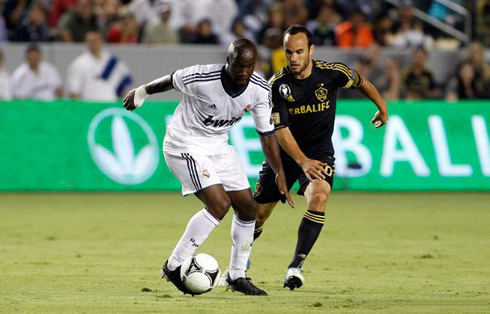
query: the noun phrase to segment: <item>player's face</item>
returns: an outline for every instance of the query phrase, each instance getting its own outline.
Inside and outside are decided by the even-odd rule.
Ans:
[[[229,71],[231,76],[233,80],[237,85],[242,86],[247,84],[254,71],[256,59],[256,54],[254,50],[250,49],[246,49],[240,53],[236,54],[236,58],[233,54],[229,56]]]
[[[26,55],[26,60],[28,64],[31,69],[37,69],[42,60],[42,57],[40,52],[36,50],[30,50]]]
[[[285,54],[287,61],[288,66],[292,73],[296,76],[308,76],[311,72],[311,61],[312,55],[314,51],[314,45],[308,46],[308,40],[306,34],[302,33],[292,35],[288,33],[284,38],[284,48]]]

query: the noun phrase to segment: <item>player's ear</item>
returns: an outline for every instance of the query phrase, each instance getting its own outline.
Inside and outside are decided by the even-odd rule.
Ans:
[[[315,45],[313,44],[311,44],[309,50],[309,54],[311,58],[315,50]]]

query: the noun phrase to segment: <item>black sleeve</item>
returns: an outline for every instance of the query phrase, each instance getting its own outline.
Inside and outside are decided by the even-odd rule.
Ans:
[[[332,63],[333,67],[333,72],[335,76],[335,80],[336,84],[339,88],[346,89],[355,89],[359,87],[362,83],[362,79],[358,72],[353,69],[342,63]]]

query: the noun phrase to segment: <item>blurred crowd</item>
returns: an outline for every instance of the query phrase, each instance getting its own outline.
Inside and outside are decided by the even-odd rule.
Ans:
[[[490,71],[484,56],[484,47],[490,46],[490,0],[451,0],[471,11],[471,36],[476,42],[465,46],[468,50],[466,59],[455,67],[454,77],[438,83],[426,62],[431,49],[457,49],[463,46],[461,42],[424,23],[414,16],[414,10],[422,10],[432,17],[456,29],[463,29],[467,20],[436,1],[398,0],[396,6],[389,1],[359,0],[0,0],[0,42],[33,42],[26,51],[25,62],[9,76],[2,68],[3,56],[0,50],[0,98],[26,98],[34,93],[19,92],[18,77],[41,71],[51,78],[53,99],[57,97],[59,76],[54,68],[42,60],[42,52],[34,43],[45,42],[86,42],[87,52],[69,68],[69,96],[85,99],[95,95],[81,90],[83,77],[80,73],[89,65],[102,71],[110,71],[105,80],[115,92],[110,95],[97,96],[97,100],[110,100],[124,92],[132,81],[124,62],[102,50],[103,41],[114,44],[227,44],[237,38],[247,38],[268,49],[270,54],[263,57],[258,69],[266,78],[286,64],[281,48],[283,31],[292,24],[303,24],[312,32],[314,45],[363,50],[362,55],[353,67],[373,81],[388,99],[412,99],[445,98],[449,100],[481,98],[490,98]],[[380,50],[386,47],[413,52],[411,61],[407,64],[395,58],[380,59]],[[94,53],[94,41],[98,42],[100,52]],[[47,83],[40,84],[35,90],[45,90]]]

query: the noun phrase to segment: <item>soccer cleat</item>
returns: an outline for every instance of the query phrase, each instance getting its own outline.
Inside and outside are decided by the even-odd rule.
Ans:
[[[180,276],[180,272],[181,266],[177,267],[174,271],[169,270],[168,265],[168,260],[167,260],[162,267],[161,272],[161,277],[174,284],[179,290],[185,294],[190,294],[194,297],[194,293],[193,293],[185,287],[182,281]]]
[[[289,268],[287,271],[284,281],[284,288],[288,287],[290,290],[294,290],[295,288],[299,288],[305,283],[305,279],[303,275],[302,274],[303,270],[300,268]]]
[[[228,276],[228,267],[226,270],[221,276],[218,282],[218,286],[220,287],[224,287],[226,290],[230,289],[230,285],[229,285],[227,280]]]
[[[263,290],[257,287],[252,283],[250,278],[248,277],[241,277],[234,280],[230,280],[232,279],[228,275],[226,280],[229,286],[232,291],[237,291],[241,292],[246,295],[252,295],[267,296],[268,294]]]

